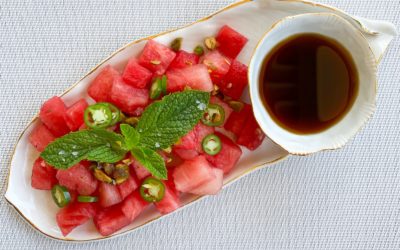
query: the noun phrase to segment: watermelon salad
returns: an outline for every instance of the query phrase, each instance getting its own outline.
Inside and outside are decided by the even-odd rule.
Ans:
[[[181,206],[180,197],[183,193],[199,195],[213,195],[218,193],[222,186],[224,176],[230,173],[240,158],[243,149],[254,150],[261,144],[265,136],[254,118],[251,105],[244,103],[240,99],[247,84],[247,66],[235,59],[247,42],[247,38],[225,24],[214,37],[206,37],[203,45],[197,46],[192,52],[181,50],[182,38],[175,39],[169,46],[149,39],[140,55],[129,60],[121,73],[111,65],[106,65],[88,87],[88,94],[95,102],[82,99],[67,107],[61,98],[53,97],[46,101],[40,109],[40,122],[30,134],[29,141],[41,154],[33,164],[31,182],[32,188],[49,191],[59,209],[55,217],[62,234],[66,236],[75,228],[92,220],[100,235],[110,235],[133,222],[143,211],[153,205],[162,214],[170,213]],[[191,95],[203,94],[208,103],[197,100],[192,104],[201,110],[200,116],[194,116],[184,110],[179,114],[193,118],[170,144],[155,143],[152,151],[150,129],[155,130],[160,138],[170,138],[175,133],[172,126],[157,131],[158,125],[142,125],[154,118],[163,101],[173,103],[180,93]],[[68,147],[78,148],[67,157]],[[100,144],[102,139],[108,147]],[[168,106],[159,116],[168,111]],[[186,120],[181,116],[177,121]]]

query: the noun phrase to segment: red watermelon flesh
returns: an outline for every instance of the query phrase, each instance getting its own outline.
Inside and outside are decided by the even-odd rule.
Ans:
[[[223,77],[221,81],[218,85],[220,88],[222,93],[225,95],[237,100],[242,96],[244,90],[248,84],[248,70],[247,66],[243,64],[236,60],[233,60],[231,64],[230,68],[227,74]]]
[[[106,236],[110,235],[122,228],[130,224],[131,220],[125,216],[121,209],[121,202],[120,204],[100,210],[94,217],[93,220],[95,225],[97,229],[101,235]]]
[[[236,58],[237,56],[245,45],[247,43],[248,39],[244,36],[233,29],[227,25],[224,25],[220,30],[216,37],[216,38],[218,45],[218,50],[225,55],[231,58]]]
[[[58,183],[56,176],[57,170],[55,169],[51,166],[46,163],[43,159],[39,157],[34,163],[33,165],[31,179],[31,186],[36,189],[45,190],[51,190],[54,185]]]
[[[219,175],[216,175],[217,172],[214,171],[214,167],[208,162],[204,156],[198,156],[193,159],[186,161],[179,166],[175,168],[173,175],[175,186],[177,190],[186,193],[190,193],[202,195],[209,194],[214,194],[218,192],[217,187],[221,188],[212,181],[219,182]],[[210,188],[204,187],[210,184]],[[221,180],[221,187],[222,185],[222,178]],[[203,188],[199,188],[203,186]]]
[[[229,105],[217,97],[213,96],[210,99],[210,103],[217,104],[221,106],[224,110],[224,114],[225,114],[223,125],[222,123],[221,127],[225,124],[233,110]]]
[[[76,102],[67,109],[66,113],[64,118],[67,124],[67,125],[71,131],[75,131],[79,129],[82,124],[84,124],[84,114],[85,110],[88,106],[88,102],[84,99],[80,99],[80,100]]]
[[[68,235],[74,228],[85,223],[96,215],[96,205],[93,203],[86,203],[74,202],[58,211],[56,218],[57,223],[61,231],[64,236]]]
[[[118,189],[122,199],[124,199],[131,193],[138,188],[139,185],[132,174],[127,180],[122,183],[117,185]],[[131,171],[133,171],[132,169]]]
[[[115,80],[111,89],[111,100],[113,104],[114,104],[124,112],[131,114],[135,113],[137,108],[144,107],[149,103],[149,94],[147,89],[143,89],[135,88],[123,82],[122,77]]]
[[[66,170],[58,170],[56,176],[59,182],[59,184],[64,186],[69,189],[77,191],[80,195],[89,195],[95,192],[97,188],[98,182],[87,167],[79,163]]]
[[[177,54],[173,50],[166,46],[153,40],[149,40],[146,44],[139,58],[140,65],[141,65],[157,75],[161,75],[165,73],[166,70]]]
[[[88,93],[90,97],[91,97],[97,102],[106,102],[110,101],[110,96],[111,90],[114,80],[120,77],[120,73],[110,65],[107,65],[97,76],[91,83],[88,89]]]
[[[252,110],[251,105],[247,104],[246,103],[240,112],[233,111],[230,116],[226,122],[224,126],[225,129],[232,132],[237,136],[239,136],[243,129],[245,125],[245,123],[249,115],[252,114]]]
[[[199,58],[199,56],[193,53],[190,53],[183,50],[179,50],[181,51],[178,51],[175,58],[169,66],[167,70],[180,69],[193,66],[194,65],[198,64]]]
[[[213,90],[213,85],[208,71],[206,65],[198,64],[193,66],[180,69],[176,69],[167,71],[167,91],[170,92],[182,91],[186,86],[192,89],[200,90],[204,91],[209,92]]]
[[[225,174],[229,173],[236,164],[240,158],[242,151],[238,145],[234,143],[231,139],[222,134],[218,132],[217,131],[216,135],[220,138],[222,145],[221,151],[217,154],[213,156],[211,155],[205,154],[206,159],[214,166],[217,168],[222,169],[224,174]]]
[[[40,152],[44,150],[49,143],[55,140],[55,137],[46,126],[41,123],[30,133],[29,138],[29,142]]]
[[[134,192],[127,196],[127,198],[121,204],[121,208],[122,212],[125,216],[131,223],[149,204],[149,203],[143,200],[140,195],[138,191],[134,191]]]
[[[133,161],[130,165],[131,169],[132,167],[134,171],[136,175],[136,177],[140,180],[141,180],[150,175],[150,172],[144,167],[135,159],[132,156]]]
[[[120,194],[117,186],[110,184],[102,182],[100,182],[99,187],[98,194],[99,192],[99,204],[103,207],[109,207],[116,204],[121,202],[122,198]]]
[[[175,148],[174,147],[173,152],[177,155],[182,159],[185,160],[189,160],[194,158],[200,154],[194,149],[183,149]]]
[[[139,64],[138,60],[135,58],[131,58],[133,59],[130,59],[124,70],[122,77],[125,82],[130,85],[136,88],[146,88],[152,77],[152,72],[147,69]]]
[[[172,188],[164,181],[165,189],[165,194],[162,200],[160,201],[155,203],[155,205],[157,209],[160,213],[165,214],[169,213],[175,210],[181,206],[180,201],[178,196]]]
[[[237,143],[243,146],[244,146],[250,150],[254,150],[258,148],[261,144],[265,137],[265,135],[259,126],[252,112],[251,112],[239,136],[238,135]]]
[[[223,181],[223,172],[222,170],[217,168],[213,168],[212,171],[214,175],[214,177],[204,184],[198,186],[192,189],[191,193],[197,194],[200,195],[212,195],[216,194],[222,189]]]
[[[207,66],[209,74],[210,74],[212,81],[212,82],[217,84],[221,81],[222,77],[226,75],[228,72],[230,67],[231,61],[231,60],[221,54],[217,50],[206,53],[201,60],[203,64]]]
[[[54,96],[45,102],[41,107],[39,116],[42,123],[46,125],[46,127],[50,130],[52,134],[58,137],[62,136],[66,134],[70,131],[65,121],[64,117],[66,113],[67,109],[64,103],[60,97]]]

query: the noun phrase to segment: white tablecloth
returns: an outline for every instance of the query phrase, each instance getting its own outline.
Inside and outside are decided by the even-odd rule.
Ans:
[[[122,248],[139,249],[199,249],[400,249],[400,132],[400,42],[398,38],[391,45],[379,68],[379,86],[377,111],[366,127],[342,150],[325,152],[305,157],[291,157],[283,162],[247,176],[220,193],[163,220],[123,237],[102,242],[80,244],[62,243],[46,238],[33,229],[2,199],[0,203],[0,249],[118,249]],[[198,0],[182,1],[115,1],[21,1],[1,0],[0,103],[0,187],[3,196],[5,189],[10,155],[18,136],[45,99],[60,93],[113,51],[132,40],[187,24],[216,10],[233,1]],[[353,14],[369,18],[388,20],[400,26],[400,0],[322,0]]]

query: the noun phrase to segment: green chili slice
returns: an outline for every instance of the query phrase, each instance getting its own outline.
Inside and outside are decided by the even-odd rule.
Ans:
[[[161,80],[160,78],[156,78],[153,82],[151,86],[149,95],[152,100],[158,99],[161,95],[162,91]]]
[[[163,75],[161,79],[161,89],[163,94],[166,95],[167,93],[167,76],[165,75]]]
[[[121,119],[121,112],[117,107],[110,103],[103,103],[107,105],[108,105],[111,112],[112,122],[111,120],[110,126],[114,125],[120,121]]]
[[[140,194],[143,199],[148,202],[157,202],[162,200],[164,196],[165,192],[165,187],[163,182],[159,180],[152,177],[149,177],[145,179],[140,187]]]
[[[205,153],[206,153],[209,155],[214,155],[218,154],[221,150],[222,148],[222,144],[220,139],[217,135],[213,134],[209,134],[203,139],[202,143],[202,147]]]
[[[79,195],[77,198],[78,202],[86,203],[90,203],[97,202],[98,200],[98,198],[94,196],[89,196]]]
[[[204,124],[208,126],[219,126],[223,124],[224,123],[225,115],[224,109],[220,105],[216,104],[212,104],[210,103],[206,109],[201,120],[203,123]]]
[[[109,127],[113,120],[112,110],[111,112],[110,106],[106,103],[97,103],[87,107],[84,114],[84,120],[86,125],[90,128],[104,128]]]
[[[58,185],[54,185],[51,191],[52,197],[57,206],[61,208],[64,207],[69,204],[70,200],[71,200],[71,196],[67,188],[63,186]]]

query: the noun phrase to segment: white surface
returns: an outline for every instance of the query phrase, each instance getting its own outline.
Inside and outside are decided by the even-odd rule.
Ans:
[[[131,248],[135,249],[154,248],[260,249],[400,249],[400,165],[399,161],[400,87],[399,42],[397,38],[391,45],[379,68],[378,108],[374,116],[364,130],[342,150],[321,153],[306,157],[293,157],[282,163],[257,172],[237,182],[217,196],[209,198],[189,208],[127,236],[104,242],[79,245],[55,242],[44,237],[32,229],[2,200],[0,204],[0,247],[6,249],[19,248],[60,249],[91,248],[108,249]],[[0,186],[3,194],[10,154],[19,134],[35,113],[44,99],[61,92],[114,50],[131,40],[185,24],[210,13],[225,5],[230,1],[184,1],[136,1],[85,3],[81,1],[30,3],[3,0],[1,4],[0,103],[1,118],[0,127],[1,157]],[[358,16],[387,20],[399,25],[400,1],[365,1],[331,0],[326,2]]]

